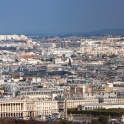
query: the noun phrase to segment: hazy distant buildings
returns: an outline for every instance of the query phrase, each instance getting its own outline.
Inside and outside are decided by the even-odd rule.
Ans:
[[[56,44],[58,48],[77,48],[81,46],[81,42],[79,41],[60,41],[62,42],[57,42]]]
[[[65,107],[65,98],[67,102],[67,108],[72,108],[81,107],[86,110],[102,108],[109,108],[113,107],[116,108],[123,107],[124,99],[124,93],[123,89],[124,83],[124,44],[123,39],[117,38],[109,38],[104,37],[99,39],[98,37],[88,38],[75,37],[59,38],[50,38],[41,40],[34,38],[28,37],[24,35],[0,35],[0,84],[1,88],[0,93],[0,117],[22,117],[26,119],[31,116],[36,117],[51,115],[55,112],[64,111]]]
[[[5,40],[15,40],[22,41],[20,40],[24,41],[28,38],[24,35],[19,35],[21,36],[17,35],[0,35],[0,41]]]

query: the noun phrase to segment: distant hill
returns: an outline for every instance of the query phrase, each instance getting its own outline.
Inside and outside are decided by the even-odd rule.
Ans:
[[[28,36],[34,36],[38,38],[45,37],[45,38],[58,36],[62,38],[64,37],[73,36],[87,36],[85,37],[93,36],[97,36],[112,35],[119,35],[124,36],[124,29],[103,29],[101,30],[89,32],[79,33],[72,33],[58,34],[53,34],[55,35],[51,34],[52,35],[48,34],[50,35],[46,34],[42,34],[38,33],[32,34],[34,33],[30,34],[25,34]]]
[[[113,35],[124,35],[124,29],[104,29],[96,31],[86,33],[86,34],[93,35],[104,35],[108,34]]]
[[[57,35],[61,37],[74,36],[87,36],[85,37],[92,36],[98,36],[111,35],[119,35],[124,36],[124,29],[103,29],[101,30],[89,32],[79,33],[73,33],[63,34]]]

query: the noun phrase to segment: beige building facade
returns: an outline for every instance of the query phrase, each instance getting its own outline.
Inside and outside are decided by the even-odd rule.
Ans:
[[[35,116],[36,114],[35,107],[35,103],[33,101],[19,100],[1,100],[0,103],[0,117],[17,117],[21,118],[22,117],[26,117],[30,116],[30,113],[33,112],[32,114]]]
[[[0,117],[11,117],[22,118],[27,119],[31,117],[36,117],[44,115],[52,115],[53,113],[58,112],[58,105],[57,101],[47,100],[28,100],[30,99],[24,100],[18,99],[14,100],[10,99],[11,100],[2,99],[4,100],[0,100]]]

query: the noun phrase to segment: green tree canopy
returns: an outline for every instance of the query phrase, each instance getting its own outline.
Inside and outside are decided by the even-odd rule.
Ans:
[[[98,120],[101,124],[108,124],[108,117],[106,116],[100,116]]]
[[[5,124],[16,124],[16,120],[13,118],[8,118],[5,122]]]
[[[91,123],[92,124],[101,124],[97,119],[93,119]]]
[[[0,118],[0,124],[4,124],[5,122],[3,118]]]
[[[73,122],[65,120],[62,120],[57,123],[58,124],[73,124]]]

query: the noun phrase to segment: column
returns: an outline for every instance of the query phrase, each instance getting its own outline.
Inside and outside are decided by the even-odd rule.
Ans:
[[[19,102],[17,105],[17,111],[19,111]]]
[[[65,114],[64,112],[65,116],[65,120],[67,117],[67,100],[65,98]]]
[[[7,109],[6,110],[7,104],[5,102],[5,113]]]
[[[19,110],[21,111],[21,104],[20,102]]]
[[[1,110],[1,103],[0,105],[0,112]]]
[[[17,111],[17,103],[15,103],[15,111]]]
[[[1,103],[1,113],[3,110],[3,105]]]
[[[11,106],[11,102],[10,105],[10,113],[12,111]]]

